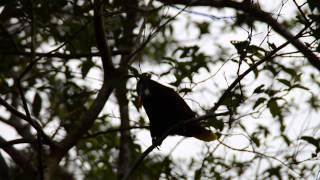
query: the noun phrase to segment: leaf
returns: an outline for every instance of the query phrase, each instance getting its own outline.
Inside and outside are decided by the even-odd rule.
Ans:
[[[267,106],[269,108],[270,112],[271,113],[273,117],[280,116],[281,114],[281,112],[280,107],[279,107],[277,102],[275,98],[273,98],[269,100]]]
[[[268,42],[269,47],[273,50],[277,48],[275,44],[273,43]]]
[[[138,77],[139,75],[139,71],[135,68],[131,66],[129,66],[128,69],[132,74],[133,76]]]
[[[281,136],[286,144],[288,145],[286,146],[290,146],[291,142],[288,136],[284,134],[281,134]]]
[[[261,104],[265,102],[266,100],[266,98],[261,97],[259,98],[258,99],[255,103],[253,107],[254,110],[256,107],[257,107]]]
[[[222,120],[217,120],[213,123],[213,127],[221,131],[224,129],[224,124]]]
[[[36,93],[33,100],[32,109],[32,113],[33,111],[34,116],[39,117],[39,114],[41,110],[42,104],[42,100],[41,96],[37,93]]]
[[[262,89],[264,88],[264,84],[263,84],[261,85],[256,88],[255,89],[253,93],[259,94],[265,91]]]
[[[254,143],[254,145],[255,143],[258,148],[260,145],[260,140],[254,135],[250,137],[252,138],[251,139]]]
[[[317,6],[317,2],[315,2],[319,0],[307,0],[308,5],[311,11],[312,11],[316,8],[319,8]]]
[[[247,49],[247,52],[252,54],[260,58],[261,58],[265,55],[261,53],[263,52],[266,52],[264,49],[258,46],[254,45],[250,45]]]
[[[290,81],[289,81],[285,79],[277,79],[278,81],[285,85],[289,87],[291,87],[291,85]]]
[[[292,86],[292,90],[294,88],[304,89],[302,90],[308,90],[306,91],[310,90],[306,87],[299,84],[295,84]]]
[[[210,118],[212,119],[208,119],[205,123],[206,126],[213,127],[218,130],[221,131],[224,129],[224,124],[222,120],[219,120],[215,118]]]
[[[320,147],[320,143],[319,139],[315,139],[314,137],[308,136],[302,136],[301,139],[307,142],[309,142],[307,143],[314,145],[318,150]]]
[[[186,94],[193,91],[189,88],[183,88],[179,90],[179,93],[184,93]]]
[[[250,42],[248,41],[231,41],[231,43],[236,49],[239,55],[245,57],[246,53],[247,53],[246,50],[249,46]]]
[[[85,78],[90,70],[94,65],[94,64],[91,59],[87,59],[89,60],[84,61],[82,64],[81,68],[82,78]]]
[[[311,144],[316,147],[315,153],[312,154],[312,155],[314,158],[317,154],[318,153],[320,152],[320,141],[319,137],[318,139],[313,138],[315,137],[307,136],[302,136],[301,139],[309,143],[310,144]]]
[[[201,167],[199,170],[198,168],[195,172],[194,176],[194,180],[200,180],[201,178]]]
[[[201,35],[209,33],[209,25],[211,25],[207,22],[197,22],[196,25],[198,28],[200,32],[200,36]]]
[[[320,52],[320,43],[319,43],[316,49],[317,52]]]

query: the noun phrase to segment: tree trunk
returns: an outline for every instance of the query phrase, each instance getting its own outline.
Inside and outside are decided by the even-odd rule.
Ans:
[[[130,145],[132,140],[131,139],[130,131],[126,130],[121,130],[120,133],[120,145],[119,149],[118,170],[118,178],[120,179],[122,178],[124,174],[126,174],[129,169],[131,160],[131,149]],[[119,105],[119,109],[121,121],[121,129],[127,129],[130,125],[129,119],[128,102],[126,94],[126,82],[121,82],[121,85],[117,88],[116,93],[117,100]]]

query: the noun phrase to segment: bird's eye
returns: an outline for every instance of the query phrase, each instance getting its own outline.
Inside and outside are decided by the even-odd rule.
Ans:
[[[149,96],[151,94],[149,89],[147,88],[144,89],[144,94],[145,96]]]

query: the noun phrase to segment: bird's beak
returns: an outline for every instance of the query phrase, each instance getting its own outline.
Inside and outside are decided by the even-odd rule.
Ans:
[[[142,98],[143,97],[139,96],[137,98],[137,104],[138,110],[140,110],[142,105]]]

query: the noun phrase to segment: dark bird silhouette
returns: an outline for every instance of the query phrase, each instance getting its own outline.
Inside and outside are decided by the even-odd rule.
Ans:
[[[185,121],[196,117],[196,115],[190,108],[184,100],[173,89],[158,83],[154,81],[147,77],[141,76],[137,84],[137,88],[138,98],[140,106],[142,104],[148,116],[150,123],[150,131],[153,143],[165,133],[169,128],[182,121]],[[182,125],[168,135],[179,135],[189,137],[194,137],[201,140],[208,142],[217,139],[217,135],[211,131],[201,126],[200,121],[192,121]]]

